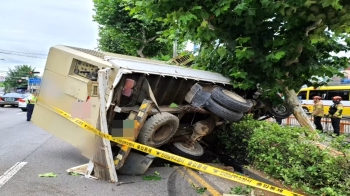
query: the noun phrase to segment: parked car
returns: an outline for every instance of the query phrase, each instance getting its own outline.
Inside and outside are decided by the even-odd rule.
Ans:
[[[27,105],[28,95],[30,94],[24,94],[24,97],[26,98],[21,99],[18,104],[18,108],[19,108],[23,111],[27,111]]]
[[[0,99],[0,107],[4,107],[6,105],[10,105],[14,107],[18,107],[19,105],[19,103],[25,102],[26,95],[25,94],[15,93],[10,93],[3,95]]]

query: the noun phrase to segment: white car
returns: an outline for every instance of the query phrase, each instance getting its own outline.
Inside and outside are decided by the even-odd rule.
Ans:
[[[24,98],[20,100],[19,100],[18,104],[18,108],[19,108],[23,111],[27,111],[27,105],[28,95],[30,94],[24,94]]]

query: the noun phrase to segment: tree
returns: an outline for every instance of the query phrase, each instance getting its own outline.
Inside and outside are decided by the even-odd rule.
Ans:
[[[9,68],[9,70],[7,74],[7,76],[4,83],[5,85],[5,90],[7,93],[10,89],[15,88],[26,87],[27,85],[27,80],[21,78],[24,77],[36,78],[38,76],[34,73],[36,69],[28,65],[18,65],[13,68],[14,69]]]
[[[99,49],[110,52],[142,57],[142,58],[159,56],[169,54],[171,54],[172,48],[172,44],[161,43],[156,40],[160,35],[157,33],[166,29],[167,29],[163,22],[154,20],[139,20],[134,14],[130,14],[127,10],[129,6],[128,2],[124,2],[121,0],[94,0],[95,14],[93,18],[99,25]]]
[[[312,131],[315,131],[301,107],[295,93],[304,84],[310,85],[309,80],[317,76],[323,77],[327,76],[331,78],[335,75],[341,75],[340,70],[349,66],[347,58],[334,56],[330,52],[348,51],[350,25],[350,1],[340,0],[287,0],[283,1],[265,0],[247,0],[243,1],[225,0],[216,1],[212,0],[187,0],[183,1],[171,0],[150,0],[146,1],[132,0],[122,0],[132,4],[131,12],[137,14],[141,13],[145,20],[156,19],[162,21],[170,27],[161,34],[165,38],[174,34],[177,30],[179,37],[189,39],[202,45],[195,66],[199,68],[218,72],[233,79],[233,86],[242,89],[253,89],[258,82],[265,89],[271,89],[271,93],[282,92],[284,93],[290,106],[294,109],[294,114],[302,126],[306,126]],[[322,83],[312,85],[324,85]]]

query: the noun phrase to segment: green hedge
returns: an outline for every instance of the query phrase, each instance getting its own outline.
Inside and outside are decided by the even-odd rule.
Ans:
[[[294,188],[303,190],[309,195],[350,196],[350,165],[346,158],[342,157],[334,157],[327,151],[321,150],[310,142],[313,135],[305,136],[303,128],[286,126],[282,127],[275,123],[265,122],[247,118],[240,122],[224,126],[216,132],[222,149],[237,160],[246,164],[248,163],[253,167],[264,172],[269,175],[280,180]],[[344,152],[348,150],[348,146],[342,145],[344,137],[340,137],[332,141],[332,145],[339,150]]]

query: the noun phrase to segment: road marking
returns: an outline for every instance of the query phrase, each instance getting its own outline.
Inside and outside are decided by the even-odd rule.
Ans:
[[[187,180],[190,185],[194,184],[195,186],[204,188],[205,187],[210,194],[208,195],[215,196],[220,196],[222,195],[219,191],[214,188],[209,184],[200,176],[195,173],[195,172],[188,168],[177,167],[173,167],[179,172],[182,177],[187,178]],[[190,178],[191,176],[193,179],[192,181]]]
[[[9,180],[26,164],[28,163],[26,162],[18,162],[8,170],[1,176],[0,177],[0,188]]]
[[[18,112],[20,113],[16,113],[19,114],[24,114],[26,112]]]
[[[206,187],[208,192],[213,196],[221,196],[222,194],[217,190],[213,187],[205,180],[195,172],[189,168],[185,168],[185,172],[186,170],[190,176],[191,176],[204,187]]]
[[[199,187],[199,185],[192,180],[182,171],[181,172],[181,168],[175,167],[173,167],[177,169],[178,175],[179,173],[182,177],[187,179],[187,183],[188,182],[190,186],[194,186],[193,185],[197,187]],[[204,195],[208,195],[206,194],[204,193]]]

